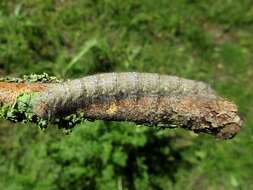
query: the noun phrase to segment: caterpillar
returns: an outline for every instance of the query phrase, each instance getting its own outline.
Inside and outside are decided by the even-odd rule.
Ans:
[[[220,138],[231,138],[241,129],[242,121],[238,115],[238,111],[235,104],[217,95],[215,91],[210,86],[203,82],[186,79],[174,76],[162,75],[150,73],[126,72],[124,73],[106,73],[87,76],[80,79],[68,80],[63,82],[43,83],[24,83],[18,84],[14,83],[19,90],[9,91],[14,88],[10,87],[4,89],[4,85],[0,83],[0,102],[7,101],[8,97],[12,97],[12,101],[22,92],[39,92],[30,102],[32,108],[32,112],[37,116],[48,120],[52,120],[77,112],[83,112],[85,118],[94,120],[96,119],[122,121],[128,121],[140,124],[172,128],[175,127],[188,129],[197,132],[203,132],[215,135]]]

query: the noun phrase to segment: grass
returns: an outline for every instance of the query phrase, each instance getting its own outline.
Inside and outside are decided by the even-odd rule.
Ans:
[[[44,133],[35,127],[28,125],[13,125],[2,121],[0,127],[0,176],[0,185],[5,189],[161,189],[252,189],[253,143],[252,117],[253,111],[253,54],[253,6],[250,0],[234,1],[216,0],[212,2],[205,0],[201,1],[189,0],[170,1],[162,0],[156,2],[149,0],[129,1],[114,0],[100,1],[78,0],[35,0],[9,1],[0,1],[0,75],[19,76],[25,74],[45,72],[63,78],[73,78],[95,73],[114,71],[136,71],[164,73],[208,82],[222,95],[237,103],[242,114],[245,119],[245,123],[239,135],[229,141],[220,141],[204,135],[195,136],[184,131],[165,130],[160,132],[144,127],[136,127],[130,124],[113,122],[85,122],[67,137],[52,127]]]

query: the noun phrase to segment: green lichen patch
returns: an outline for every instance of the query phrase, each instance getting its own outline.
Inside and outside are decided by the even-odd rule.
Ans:
[[[25,123],[30,122],[35,123],[42,128],[44,128],[47,126],[48,122],[34,114],[32,110],[32,103],[35,98],[38,94],[39,93],[24,93],[20,95],[19,95],[16,100],[14,104],[6,104],[1,107],[0,112],[0,117],[11,121],[14,122],[21,122]]]
[[[86,120],[85,117],[85,116],[84,112],[76,112],[76,113],[68,115],[63,117],[57,118],[52,122],[54,124],[59,128],[64,130],[64,132],[68,133],[70,132],[72,128]]]
[[[41,82],[46,83],[55,82],[59,82],[61,81],[54,76],[51,76],[46,73],[42,73],[44,74],[37,74],[25,75],[23,76],[23,80],[27,81],[28,82]]]
[[[27,82],[32,83],[36,82],[49,83],[54,82],[58,82],[62,81],[58,79],[54,76],[51,76],[46,73],[41,73],[43,74],[35,74],[25,75],[21,78],[11,77],[9,76],[0,78],[0,82],[11,82],[22,83]]]
[[[14,104],[7,104],[1,105],[0,112],[0,117],[13,122],[20,122],[27,123],[29,122],[34,123],[44,130],[49,124],[52,124],[63,130],[64,132],[69,133],[72,128],[85,120],[84,117],[84,113],[80,112],[75,113],[65,116],[58,117],[51,120],[45,119],[40,117],[33,112],[33,105],[36,105],[35,101],[37,96],[38,96],[39,92],[35,92],[31,93],[23,93],[18,96]],[[39,82],[46,83],[57,83],[61,81],[55,77],[50,76],[46,73],[38,74],[24,75],[23,78],[8,77],[0,78],[0,81],[22,83],[26,82],[31,83]]]
[[[49,124],[52,124],[63,130],[64,133],[70,133],[71,129],[82,122],[85,121],[84,113],[83,112],[79,112],[65,116],[59,117],[51,121],[45,119],[38,116],[33,112],[33,108],[34,102],[39,93],[35,92],[36,93],[24,93],[18,96],[14,104],[5,104],[1,106],[0,111],[0,117],[13,122],[32,123],[36,124],[38,126],[42,129],[46,129]]]
[[[20,78],[13,77],[7,76],[6,77],[2,77],[0,78],[0,82],[13,82],[20,83],[24,82],[24,79]]]

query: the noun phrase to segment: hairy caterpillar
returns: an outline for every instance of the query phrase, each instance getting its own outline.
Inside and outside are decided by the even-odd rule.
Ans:
[[[32,108],[32,112],[38,116],[47,120],[51,120],[80,111],[85,113],[85,117],[91,119],[116,120],[119,121],[130,121],[141,124],[168,127],[177,127],[186,128],[198,132],[203,132],[210,133],[222,138],[230,138],[238,132],[242,123],[240,118],[237,114],[237,109],[236,105],[216,95],[215,91],[208,85],[202,82],[185,79],[174,76],[161,75],[153,73],[145,73],[130,72],[126,73],[107,73],[84,77],[84,78],[55,83],[41,83],[38,90],[38,83],[30,84],[24,84],[27,92],[39,92],[37,96],[31,101]],[[2,93],[2,97],[6,97],[6,91],[1,90],[0,84],[0,93]]]

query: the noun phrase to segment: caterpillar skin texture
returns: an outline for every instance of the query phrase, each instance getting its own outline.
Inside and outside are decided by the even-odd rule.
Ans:
[[[84,112],[87,119],[96,119],[122,121],[130,121],[139,124],[166,127],[174,127],[185,128],[197,132],[203,132],[211,134],[224,139],[233,137],[240,129],[242,121],[238,114],[237,108],[235,104],[219,97],[211,87],[205,83],[181,78],[174,76],[161,75],[153,73],[145,73],[130,72],[126,73],[107,73],[88,76],[80,79],[70,80],[58,83],[22,83],[18,84],[14,83],[0,83],[0,102],[13,102],[19,93],[30,92],[37,92],[40,94],[31,102],[33,113],[42,118],[50,120],[78,112]]]

